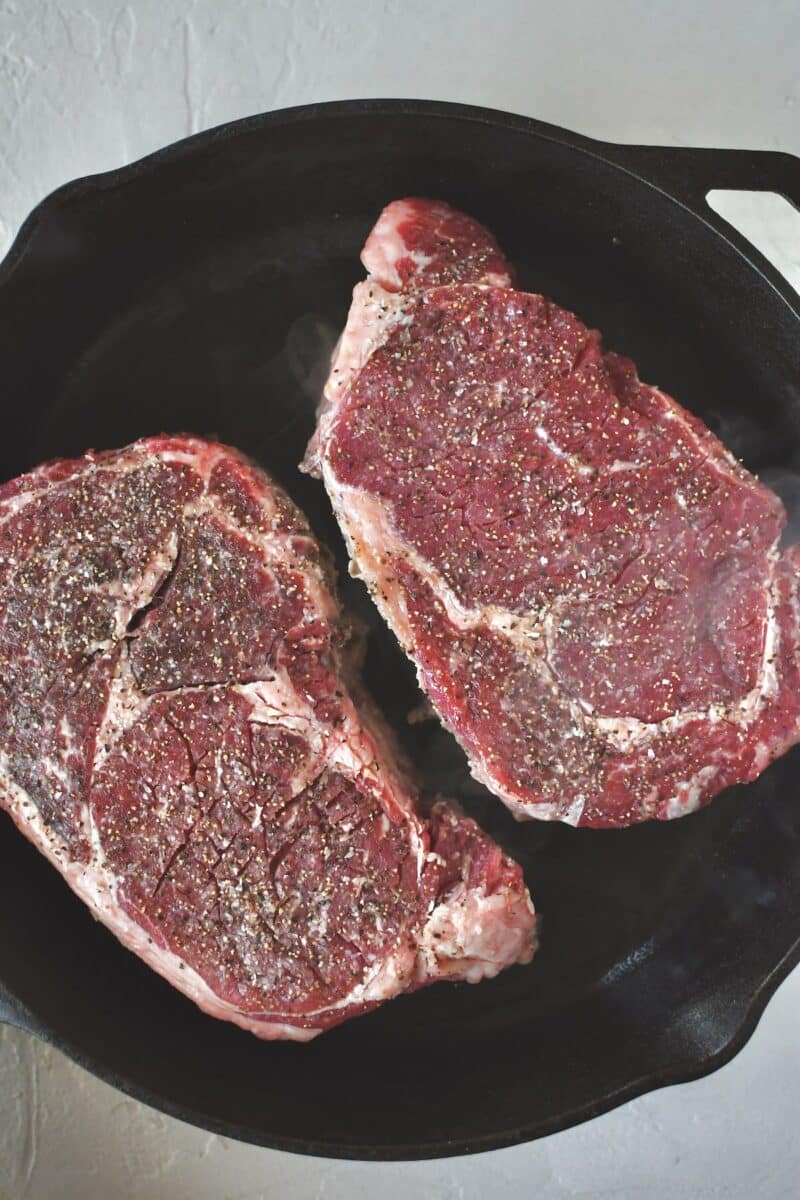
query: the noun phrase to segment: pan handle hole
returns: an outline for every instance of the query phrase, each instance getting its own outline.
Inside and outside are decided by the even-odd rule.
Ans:
[[[785,198],[775,193],[759,191],[725,190],[709,190],[705,200],[714,211],[744,236],[776,266],[800,294],[800,212]]]

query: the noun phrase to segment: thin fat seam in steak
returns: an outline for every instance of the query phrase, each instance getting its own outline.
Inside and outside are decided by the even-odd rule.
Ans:
[[[633,362],[604,351],[599,334],[542,296],[517,291],[492,235],[471,219],[431,200],[402,200],[386,207],[361,254],[369,278],[355,287],[350,315],[336,354],[305,467],[323,478],[354,563],[417,669],[421,685],[468,755],[473,772],[520,817],[554,818],[576,825],[613,826],[686,814],[732,783],[753,779],[800,737],[797,575],[800,549],[778,550],[785,517],[780,500],[739,464],[705,426],[662,391],[639,382]]]
[[[477,980],[533,956],[535,916],[520,871],[473,822],[439,802],[426,819],[415,809],[415,789],[396,762],[380,720],[347,691],[344,636],[326,565],[303,517],[280,489],[234,451],[196,438],[155,437],[120,450],[50,463],[0,488],[0,803],[98,917],[128,947],[207,1012],[265,1037],[304,1040],[403,991],[443,978]]]

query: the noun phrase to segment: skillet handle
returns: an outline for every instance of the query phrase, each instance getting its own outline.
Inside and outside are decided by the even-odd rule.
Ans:
[[[724,189],[774,192],[782,196],[800,210],[800,157],[778,151],[630,146],[608,145],[610,157],[633,173],[665,190],[702,215],[707,216],[706,194],[711,190]]]

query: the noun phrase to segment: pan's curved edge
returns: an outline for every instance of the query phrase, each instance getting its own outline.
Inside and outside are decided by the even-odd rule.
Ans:
[[[27,252],[43,216],[72,200],[128,182],[165,163],[178,161],[185,156],[232,137],[268,126],[310,120],[322,115],[344,117],[363,114],[399,113],[460,116],[489,122],[501,118],[535,127],[543,135],[575,137],[575,143],[600,145],[578,135],[568,135],[554,126],[487,108],[444,102],[377,98],[371,99],[321,102],[278,109],[237,119],[185,137],[122,166],[76,178],[66,182],[47,194],[36,204],[20,227],[0,265],[0,288],[7,281]]]
[[[274,125],[297,123],[323,116],[346,118],[355,116],[404,115],[447,117],[519,130],[567,146],[598,159],[663,194],[709,228],[743,257],[747,264],[762,276],[798,316],[797,293],[771,262],[742,235],[706,206],[704,212],[652,176],[638,159],[642,152],[680,153],[680,148],[605,142],[534,118],[497,109],[454,102],[384,97],[320,102],[277,109],[227,122],[178,140],[122,166],[76,178],[58,187],[39,200],[20,227],[0,265],[0,288],[6,283],[28,251],[42,218],[70,201],[130,181],[163,164],[173,162],[228,139]],[[702,155],[701,147],[693,152]]]
[[[203,1112],[165,1100],[146,1088],[137,1086],[107,1070],[104,1065],[66,1039],[55,1037],[41,1029],[26,1030],[47,1044],[55,1047],[78,1065],[114,1088],[160,1112],[215,1134],[266,1148],[308,1156],[342,1160],[383,1162],[434,1159],[472,1155],[530,1142],[567,1130],[611,1111],[632,1100],[665,1087],[694,1081],[712,1074],[735,1058],[751,1038],[772,996],[800,960],[800,943],[799,939],[751,997],[739,1026],[724,1045],[704,1058],[687,1059],[680,1064],[646,1073],[595,1101],[580,1105],[550,1120],[490,1133],[481,1137],[414,1143],[401,1147],[394,1145],[329,1143],[300,1138],[265,1137],[257,1130],[223,1121],[216,1121]]]
[[[401,1161],[450,1157],[503,1148],[553,1134],[592,1119],[650,1091],[708,1076],[733,1059],[750,1039],[776,989],[800,960],[800,936],[765,979],[761,980],[747,1000],[739,1026],[723,1046],[711,1054],[647,1073],[595,1101],[581,1105],[550,1120],[472,1138],[396,1146],[374,1144],[331,1144],[299,1138],[263,1137],[259,1131],[214,1120],[184,1105],[172,1103],[120,1077],[71,1042],[41,1027],[35,1017],[15,1001],[13,1024],[59,1050],[107,1084],[163,1113],[220,1135],[279,1150],[322,1157],[374,1161]],[[0,267],[0,289],[9,282],[31,247],[42,219],[71,201],[126,183],[163,164],[173,162],[235,136],[275,125],[312,120],[318,117],[395,114],[457,118],[518,129],[592,155],[664,193],[734,247],[749,267],[763,276],[796,313],[786,289],[790,287],[768,261],[735,231],[722,229],[710,212],[708,218],[654,181],[607,154],[614,146],[531,118],[483,107],[436,101],[385,98],[325,102],[285,108],[236,120],[184,138],[124,166],[75,179],[53,190],[37,204],[20,227]]]
[[[122,166],[76,178],[61,185],[42,198],[21,225],[0,265],[0,287],[5,283],[25,254],[43,216],[73,199],[125,183],[165,163],[178,161],[185,156],[236,136],[270,126],[312,120],[321,116],[345,118],[360,115],[402,114],[425,116],[450,116],[483,123],[506,125],[598,155],[612,145],[535,119],[485,107],[442,101],[374,98],[370,99],[321,102],[278,109],[234,120],[188,136]],[[627,169],[620,164],[614,163],[621,170]]]

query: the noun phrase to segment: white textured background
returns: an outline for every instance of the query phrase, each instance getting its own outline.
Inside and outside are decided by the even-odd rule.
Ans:
[[[0,0],[0,252],[4,252],[29,207],[67,178],[116,166],[191,132],[264,109],[321,99],[390,95],[461,100],[518,111],[609,140],[779,148],[800,154],[800,5],[797,0],[753,4],[744,0],[653,0],[649,3],[509,0],[284,0],[131,0]],[[596,1121],[537,1143],[466,1160],[378,1165],[324,1162],[241,1146],[170,1120],[120,1095],[25,1035],[0,1027],[0,1200],[351,1200],[414,1196],[459,1200],[503,1195],[504,1200],[649,1197],[653,1200],[793,1199],[800,1194],[800,1142],[796,1131],[800,1084],[800,972],[780,988],[751,1042],[734,1062],[710,1078],[646,1096]],[[800,287],[800,221],[782,204],[727,198],[719,203]]]

